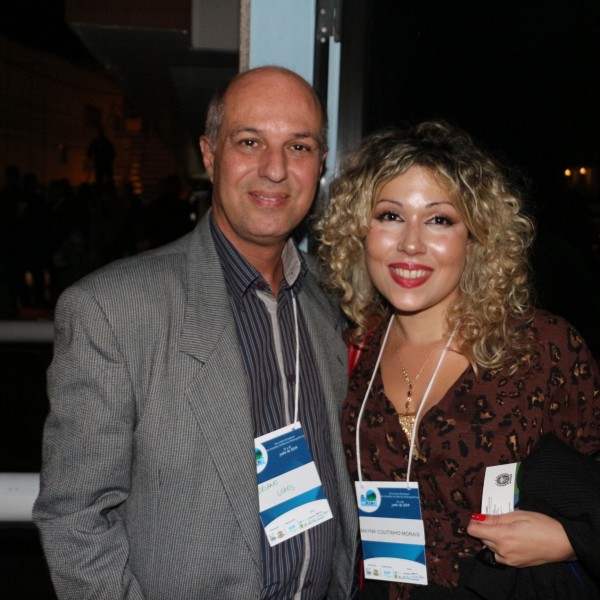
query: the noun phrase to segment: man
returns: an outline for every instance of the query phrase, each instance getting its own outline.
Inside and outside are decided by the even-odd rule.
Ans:
[[[201,140],[204,164],[213,184],[212,209],[193,232],[164,248],[113,264],[68,289],[57,306],[55,354],[49,373],[50,414],[46,423],[41,491],[34,512],[59,599],[128,599],[165,600],[283,598],[346,598],[350,594],[356,533],[356,514],[339,435],[339,408],[346,391],[346,351],[341,339],[342,323],[289,236],[311,207],[326,153],[324,112],[312,88],[294,72],[265,66],[239,75],[209,109],[206,134]],[[294,422],[296,410],[333,516],[304,532],[271,547],[260,519],[254,439]]]
[[[98,129],[98,135],[92,141],[88,147],[86,153],[89,160],[94,171],[96,185],[113,187],[114,183],[113,166],[116,155],[116,151],[114,145],[106,135],[104,128],[101,125]]]

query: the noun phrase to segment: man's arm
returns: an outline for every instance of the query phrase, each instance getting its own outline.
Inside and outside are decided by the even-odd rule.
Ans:
[[[86,599],[137,600],[145,597],[129,565],[129,543],[119,509],[129,495],[133,451],[133,432],[135,424],[135,406],[132,382],[116,338],[102,309],[91,295],[78,286],[65,292],[56,310],[54,357],[48,373],[50,412],[45,425],[40,494],[34,506],[34,520],[40,529],[43,545],[55,588],[60,599],[82,600]]]

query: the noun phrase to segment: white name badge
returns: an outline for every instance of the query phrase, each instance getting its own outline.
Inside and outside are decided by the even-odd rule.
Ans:
[[[489,515],[502,514],[516,510],[519,498],[519,490],[517,484],[517,476],[520,463],[509,463],[486,468],[483,490],[481,512]]]
[[[300,423],[296,423],[255,439],[255,448],[260,516],[269,544],[274,546],[319,524],[333,517],[328,501]]]
[[[420,498],[417,483],[395,482],[355,482],[363,555],[365,578],[423,585],[428,584],[425,555],[425,539],[423,522],[421,517]]]

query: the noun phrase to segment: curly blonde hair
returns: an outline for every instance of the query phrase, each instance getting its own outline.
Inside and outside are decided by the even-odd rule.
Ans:
[[[447,315],[447,331],[456,328],[461,350],[473,366],[511,373],[523,362],[529,363],[533,348],[532,334],[529,327],[515,325],[530,321],[533,311],[530,301],[528,251],[533,240],[534,224],[524,213],[522,204],[496,162],[477,147],[469,135],[443,121],[428,121],[409,128],[381,131],[368,136],[356,151],[349,155],[340,172],[331,182],[329,188],[330,201],[316,224],[320,244],[319,254],[328,269],[327,283],[339,293],[342,310],[356,325],[352,340],[360,342],[374,323],[390,317],[393,308],[371,283],[367,270],[364,249],[373,209],[382,186],[414,166],[426,168],[447,191],[469,232],[470,248],[459,286],[459,297]]]

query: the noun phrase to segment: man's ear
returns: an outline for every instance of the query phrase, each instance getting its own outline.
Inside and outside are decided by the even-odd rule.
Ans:
[[[210,143],[206,136],[201,136],[199,142],[202,154],[203,163],[208,176],[212,183],[213,178],[214,164],[214,153]]]
[[[320,173],[319,172],[320,177],[322,177],[325,171],[326,167],[326,158],[328,154],[328,150],[327,148],[322,152],[321,156],[321,160]]]

